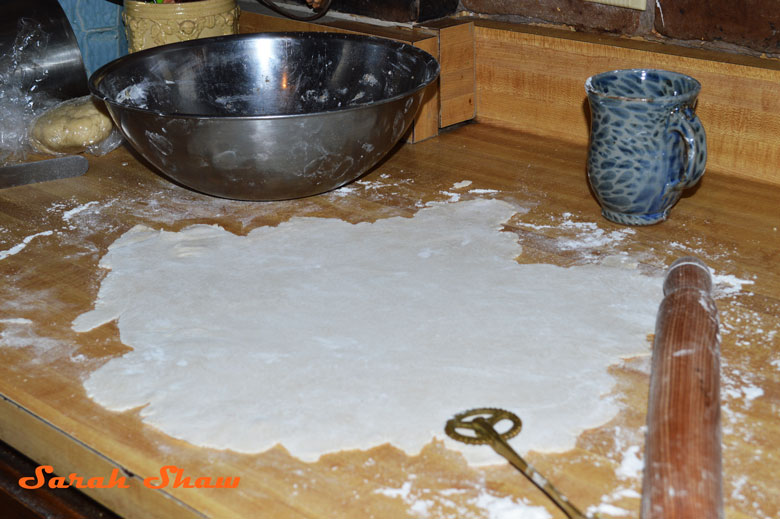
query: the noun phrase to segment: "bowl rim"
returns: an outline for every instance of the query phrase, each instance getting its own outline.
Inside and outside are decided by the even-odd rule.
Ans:
[[[91,94],[111,106],[124,110],[163,117],[206,120],[254,120],[294,118],[346,113],[392,102],[411,96],[433,83],[440,76],[440,66],[435,57],[423,50],[407,43],[381,37],[365,35],[328,32],[312,32],[292,31],[287,32],[238,34],[197,39],[164,45],[147,49],[120,57],[100,67],[89,77],[88,86]],[[251,115],[211,115],[180,112],[162,112],[157,110],[130,105],[119,102],[100,91],[100,84],[107,75],[122,67],[128,62],[137,61],[151,54],[175,52],[182,49],[227,41],[234,41],[264,39],[286,39],[303,37],[330,40],[341,40],[364,41],[380,45],[406,49],[418,55],[423,59],[427,78],[414,88],[391,97],[317,112],[302,113]]]

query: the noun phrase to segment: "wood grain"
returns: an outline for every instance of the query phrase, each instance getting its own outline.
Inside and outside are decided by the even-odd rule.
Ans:
[[[439,130],[440,98],[440,83],[439,80],[428,86],[424,95],[419,112],[415,120],[410,138],[410,142],[418,142],[438,135]],[[427,52],[439,60],[439,37],[437,36],[414,42],[414,46],[419,48]]]
[[[654,342],[648,406],[648,429],[646,442],[641,514],[642,519],[684,519],[693,517],[705,519],[723,519],[723,511],[720,393],[720,340],[717,308],[713,299],[711,276],[705,263],[694,257],[683,257],[673,263],[667,273],[664,285],[664,298],[659,309]]]
[[[771,363],[780,347],[780,336],[769,333],[780,328],[780,241],[779,188],[714,172],[706,174],[702,184],[679,202],[666,223],[623,233],[624,228],[603,220],[585,181],[586,147],[483,124],[470,124],[419,143],[400,147],[350,189],[295,201],[253,203],[214,199],[176,186],[154,172],[125,147],[102,157],[89,157],[90,169],[83,177],[0,190],[0,251],[9,251],[29,237],[46,231],[0,262],[0,438],[40,462],[52,464],[57,472],[101,476],[118,467],[138,479],[134,489],[92,490],[87,493],[128,519],[161,517],[378,518],[412,517],[411,504],[378,492],[413,482],[409,497],[430,502],[430,518],[486,518],[486,512],[474,504],[481,494],[554,509],[531,485],[505,465],[483,468],[468,467],[461,456],[433,440],[421,453],[404,453],[390,445],[378,445],[370,450],[330,453],[315,463],[303,463],[280,446],[263,453],[247,454],[197,447],[171,437],[143,423],[139,408],[121,413],[109,412],[86,396],[82,381],[102,364],[128,351],[113,323],[80,335],[71,329],[73,319],[92,308],[105,272],[98,263],[110,244],[135,225],[175,231],[193,224],[216,224],[238,235],[297,216],[338,218],[355,223],[396,216],[411,216],[426,204],[447,202],[457,192],[461,198],[498,197],[518,206],[518,214],[505,228],[519,239],[524,250],[518,261],[570,265],[632,257],[643,272],[660,274],[675,259],[695,251],[717,272],[753,281],[741,294],[716,299],[724,323],[723,360],[732,393],[749,382],[765,392],[751,401],[729,396],[724,420],[724,486],[726,515],[731,519],[780,516],[776,483],[780,478],[780,424],[776,410],[780,395],[776,369]],[[639,492],[639,479],[617,476],[627,447],[643,445],[649,378],[641,358],[613,368],[617,386],[613,395],[624,409],[610,424],[582,433],[574,450],[560,454],[529,452],[527,459],[583,510],[622,490]],[[194,475],[241,476],[239,489],[149,489],[139,483],[173,463]],[[578,225],[587,225],[607,237],[617,232],[623,238],[610,245],[582,249],[560,246],[578,239]],[[638,517],[639,500],[625,493],[608,501]],[[454,189],[455,182],[473,181],[466,189]],[[512,443],[522,450],[523,434]],[[514,369],[523,371],[521,357]]]
[[[477,103],[479,120],[581,145],[587,143],[589,130],[589,114],[584,91],[585,79],[597,73],[622,68],[657,68],[673,70],[694,76],[702,85],[697,110],[707,132],[709,153],[707,170],[778,184],[780,180],[780,80],[780,64],[776,61],[745,58],[604,36],[588,36],[561,30],[495,24],[476,22]]]
[[[38,466],[36,462],[20,454],[5,443],[0,442],[0,507],[5,517],[15,519],[47,519],[55,517],[59,519],[121,519],[109,510],[89,498],[79,491],[72,488],[59,489],[50,489],[47,485],[34,489],[21,488],[18,479],[34,474]]]
[[[443,27],[439,31],[440,44],[441,84],[441,127],[445,127],[475,118],[476,109],[475,104],[475,51],[474,24],[469,22]]]

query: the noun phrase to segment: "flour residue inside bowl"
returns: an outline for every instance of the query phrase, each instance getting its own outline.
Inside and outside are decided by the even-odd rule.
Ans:
[[[146,81],[139,83],[130,85],[121,90],[115,97],[114,100],[118,103],[131,106],[133,107],[147,109],[148,107],[147,102],[147,98],[149,94],[149,89],[150,83]]]

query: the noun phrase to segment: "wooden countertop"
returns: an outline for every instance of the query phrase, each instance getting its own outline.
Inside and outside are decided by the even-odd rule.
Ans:
[[[403,146],[363,179],[338,191],[301,200],[269,203],[238,202],[207,197],[177,186],[155,174],[124,147],[104,157],[90,157],[90,170],[84,177],[0,190],[0,438],[41,463],[53,465],[58,473],[108,477],[116,466],[129,481],[129,489],[94,489],[86,492],[126,517],[267,517],[392,518],[413,516],[411,499],[429,500],[427,517],[488,517],[472,500],[484,488],[496,496],[512,496],[547,507],[553,517],[561,516],[528,482],[507,467],[473,468],[435,442],[417,456],[408,456],[388,444],[365,452],[333,453],[310,465],[297,460],[280,447],[252,456],[190,446],[142,423],[136,412],[111,413],[86,397],[81,380],[104,361],[126,351],[113,324],[79,335],[69,327],[74,318],[92,307],[104,272],[97,265],[110,244],[137,223],[173,231],[195,223],[213,223],[239,234],[298,215],[340,218],[354,222],[411,214],[427,202],[490,196],[515,201],[530,209],[513,228],[525,249],[523,261],[565,265],[610,260],[625,252],[647,271],[661,271],[679,256],[694,254],[710,264],[721,281],[744,280],[749,284],[720,284],[717,299],[722,325],[725,512],[730,519],[780,516],[780,336],[780,188],[708,171],[699,187],[682,199],[666,223],[619,233],[622,238],[590,245],[583,231],[605,235],[627,229],[603,220],[585,181],[585,147],[474,123],[417,144]],[[604,503],[638,515],[640,479],[616,474],[629,445],[642,445],[649,363],[640,359],[613,369],[624,411],[608,425],[582,434],[574,451],[556,455],[529,454],[528,459],[583,509]],[[184,467],[189,475],[241,476],[239,489],[148,489],[140,483],[166,465]],[[415,484],[407,500],[374,493],[377,488],[399,488],[413,477]],[[580,246],[561,248],[559,238],[574,239]],[[471,179],[469,188],[457,190],[453,184]]]

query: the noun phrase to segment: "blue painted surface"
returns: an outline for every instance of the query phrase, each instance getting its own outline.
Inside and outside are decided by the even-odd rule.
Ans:
[[[123,55],[127,54],[127,43],[121,18],[122,6],[107,0],[58,0],[65,12],[76,35],[88,75],[93,72],[102,65]]]

